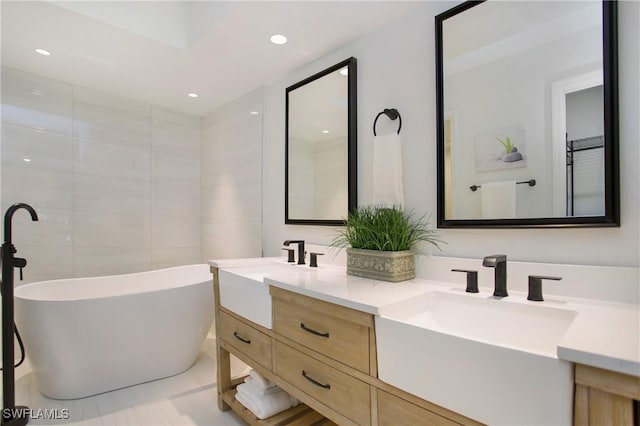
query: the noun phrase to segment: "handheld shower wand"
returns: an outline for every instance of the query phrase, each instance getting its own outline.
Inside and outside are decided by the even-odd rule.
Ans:
[[[15,381],[14,348],[14,268],[19,268],[22,278],[22,270],[27,264],[26,259],[13,257],[17,251],[12,242],[12,219],[15,212],[20,209],[25,209],[30,213],[32,221],[38,221],[38,216],[36,212],[30,205],[23,203],[17,203],[8,208],[4,217],[4,241],[1,248],[2,274],[1,288],[2,292],[2,356],[3,368],[2,372],[3,384],[3,407],[1,424],[8,426],[22,426],[27,424],[29,420],[27,407],[21,406],[15,407]]]

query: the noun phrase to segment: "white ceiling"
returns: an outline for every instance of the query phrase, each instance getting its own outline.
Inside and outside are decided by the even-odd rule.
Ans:
[[[201,116],[210,112],[259,86],[273,82],[324,54],[409,12],[420,2],[374,1],[84,1],[70,2],[12,1],[2,0],[1,5],[2,65],[16,68],[62,81]],[[286,35],[290,42],[281,46],[270,43],[269,37],[276,32]],[[52,56],[42,56],[34,53],[35,47],[51,51]],[[189,92],[199,93],[197,100],[186,96]]]

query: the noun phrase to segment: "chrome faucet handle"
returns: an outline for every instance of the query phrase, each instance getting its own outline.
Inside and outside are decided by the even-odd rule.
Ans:
[[[537,275],[532,275],[528,277],[528,295],[527,300],[536,301],[544,301],[542,293],[542,280],[562,280],[562,277],[545,276]]]
[[[451,271],[456,272],[462,272],[466,273],[466,292],[471,293],[479,293],[478,286],[478,271],[474,270],[456,269],[451,269]]]

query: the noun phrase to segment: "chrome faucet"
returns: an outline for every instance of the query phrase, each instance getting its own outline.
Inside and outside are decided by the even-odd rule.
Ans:
[[[494,276],[494,291],[493,295],[496,297],[508,297],[507,286],[507,272],[506,268],[507,264],[507,256],[502,254],[497,254],[484,257],[483,262],[483,266],[488,267],[492,267],[495,269]]]
[[[299,244],[298,245],[298,260],[297,264],[301,265],[305,264],[305,244],[304,240],[285,240],[282,245],[288,246],[293,243]]]

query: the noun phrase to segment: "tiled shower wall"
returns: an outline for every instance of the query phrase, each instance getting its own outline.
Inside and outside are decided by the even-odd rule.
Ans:
[[[258,257],[262,255],[262,166],[263,104],[264,94],[261,88],[247,94],[203,118],[203,136],[201,162],[202,172],[202,209],[203,259],[247,257]]]
[[[1,199],[3,212],[14,202],[27,202],[37,210],[41,220],[33,224],[23,210],[14,215],[13,238],[19,256],[28,259],[24,282],[79,276],[91,276],[141,271],[201,261],[200,180],[201,119],[139,102],[112,96],[12,69],[2,69],[2,116]]]

